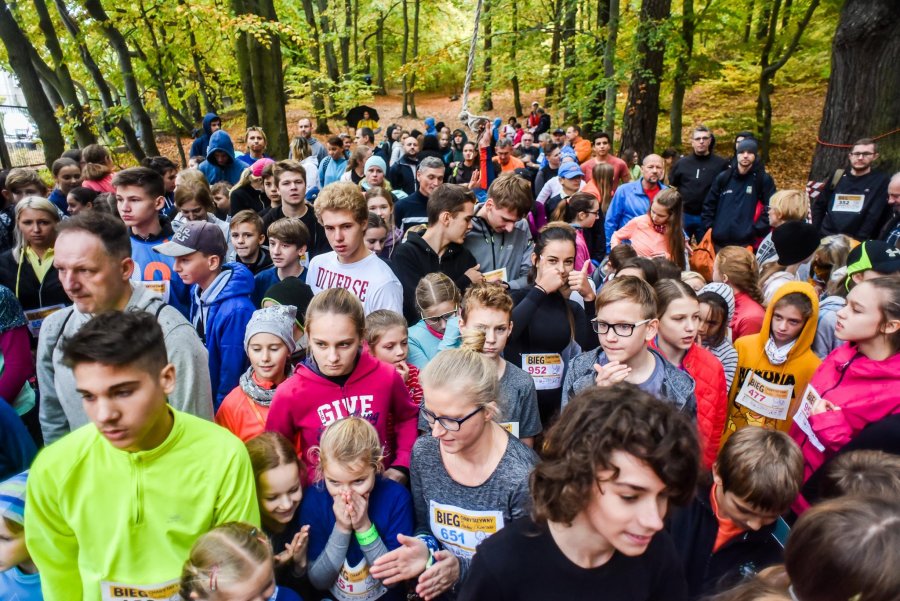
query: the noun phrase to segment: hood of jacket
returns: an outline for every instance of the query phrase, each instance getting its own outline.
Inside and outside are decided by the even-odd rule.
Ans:
[[[200,297],[202,304],[208,306],[218,304],[235,297],[244,296],[252,296],[255,282],[252,272],[242,264],[235,262],[229,262],[224,265],[222,271],[209,288],[203,291]]]
[[[757,344],[760,353],[764,356],[764,349],[770,334],[772,317],[776,304],[785,296],[792,293],[800,293],[807,297],[812,304],[812,313],[803,328],[788,356],[789,362],[804,353],[810,350],[815,337],[819,307],[818,299],[814,289],[809,283],[793,281],[783,284],[773,296],[767,307],[760,333],[757,337]]]
[[[846,298],[839,296],[829,296],[820,300],[819,309],[819,313],[820,317],[824,313],[838,311],[846,305]]]
[[[234,146],[229,134],[223,130],[218,130],[210,136],[209,144],[207,150],[207,159],[212,164],[212,156],[214,152],[219,151],[225,152],[228,156],[231,162],[235,161]]]
[[[221,120],[217,114],[213,112],[208,112],[204,117],[202,121],[202,128],[205,136],[211,136],[213,132],[211,129],[211,123],[216,120]]]
[[[463,146],[468,142],[468,137],[464,130],[460,129],[454,129],[451,134],[451,147],[455,150],[462,150]],[[462,135],[462,143],[457,147],[455,140],[457,135]]]

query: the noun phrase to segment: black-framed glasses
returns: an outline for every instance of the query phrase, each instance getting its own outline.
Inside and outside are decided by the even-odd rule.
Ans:
[[[601,209],[597,208],[599,209],[593,211],[589,210],[584,212],[588,214],[593,214],[597,216],[598,217],[600,217],[602,213]]]
[[[456,316],[459,308],[457,307],[451,311],[437,316],[429,317],[424,316],[424,311],[423,314],[423,320],[428,324],[433,326],[438,324],[442,322],[446,322],[453,317]]]
[[[849,152],[850,156],[860,158],[864,158],[874,156],[875,152]]]
[[[605,335],[612,329],[617,336],[624,337],[630,337],[633,333],[636,327],[649,323],[652,319],[647,319],[633,324],[627,323],[620,323],[612,324],[595,320],[591,321],[593,331],[598,334]]]
[[[443,428],[448,431],[459,431],[463,423],[483,410],[483,406],[476,409],[465,416],[461,418],[455,418],[438,416],[429,410],[423,407],[421,409],[422,414],[429,425],[433,425],[436,421]]]

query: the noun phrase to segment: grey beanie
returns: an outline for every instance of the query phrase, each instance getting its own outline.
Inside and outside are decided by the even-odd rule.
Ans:
[[[251,338],[257,333],[269,333],[281,339],[286,345],[291,354],[296,350],[296,343],[293,337],[293,326],[295,322],[297,309],[291,305],[276,305],[254,311],[246,327],[244,339],[244,347],[247,352]]]
[[[731,287],[724,283],[718,282],[712,282],[705,285],[700,291],[700,293],[706,292],[710,292],[718,295],[724,299],[728,308],[727,323],[730,323],[735,313],[735,298]]]

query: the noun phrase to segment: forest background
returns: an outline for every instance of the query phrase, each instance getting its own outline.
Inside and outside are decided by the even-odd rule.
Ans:
[[[245,125],[262,125],[269,137],[269,155],[284,158],[300,115],[315,115],[319,134],[349,129],[342,115],[360,103],[378,108],[382,126],[395,122],[411,126],[430,115],[456,128],[476,12],[480,12],[470,111],[504,118],[526,113],[535,99],[553,116],[553,128],[577,122],[587,131],[614,131],[617,152],[630,145],[643,155],[672,146],[684,151],[691,127],[703,122],[717,134],[720,154],[729,155],[735,133],[750,129],[761,139],[763,156],[780,187],[800,187],[810,178],[822,181],[846,161],[847,145],[859,137],[879,137],[882,169],[900,169],[900,35],[900,3],[895,0],[228,0],[0,0],[0,62],[16,75],[38,129],[48,164],[67,148],[101,142],[119,150],[115,158],[121,166],[161,153],[184,165],[190,135],[206,111],[219,112],[239,148]]]

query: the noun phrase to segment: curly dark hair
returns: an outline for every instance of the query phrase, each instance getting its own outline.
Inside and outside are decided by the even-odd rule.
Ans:
[[[666,486],[668,496],[675,504],[683,504],[692,498],[699,474],[699,445],[695,426],[673,407],[628,383],[619,383],[608,387],[588,389],[579,394],[567,404],[555,425],[550,429],[544,442],[543,459],[530,476],[534,519],[539,522],[549,521],[570,524],[589,502],[600,471],[614,470],[613,478],[618,477],[618,469],[610,462],[614,451],[623,451],[648,464]]]

